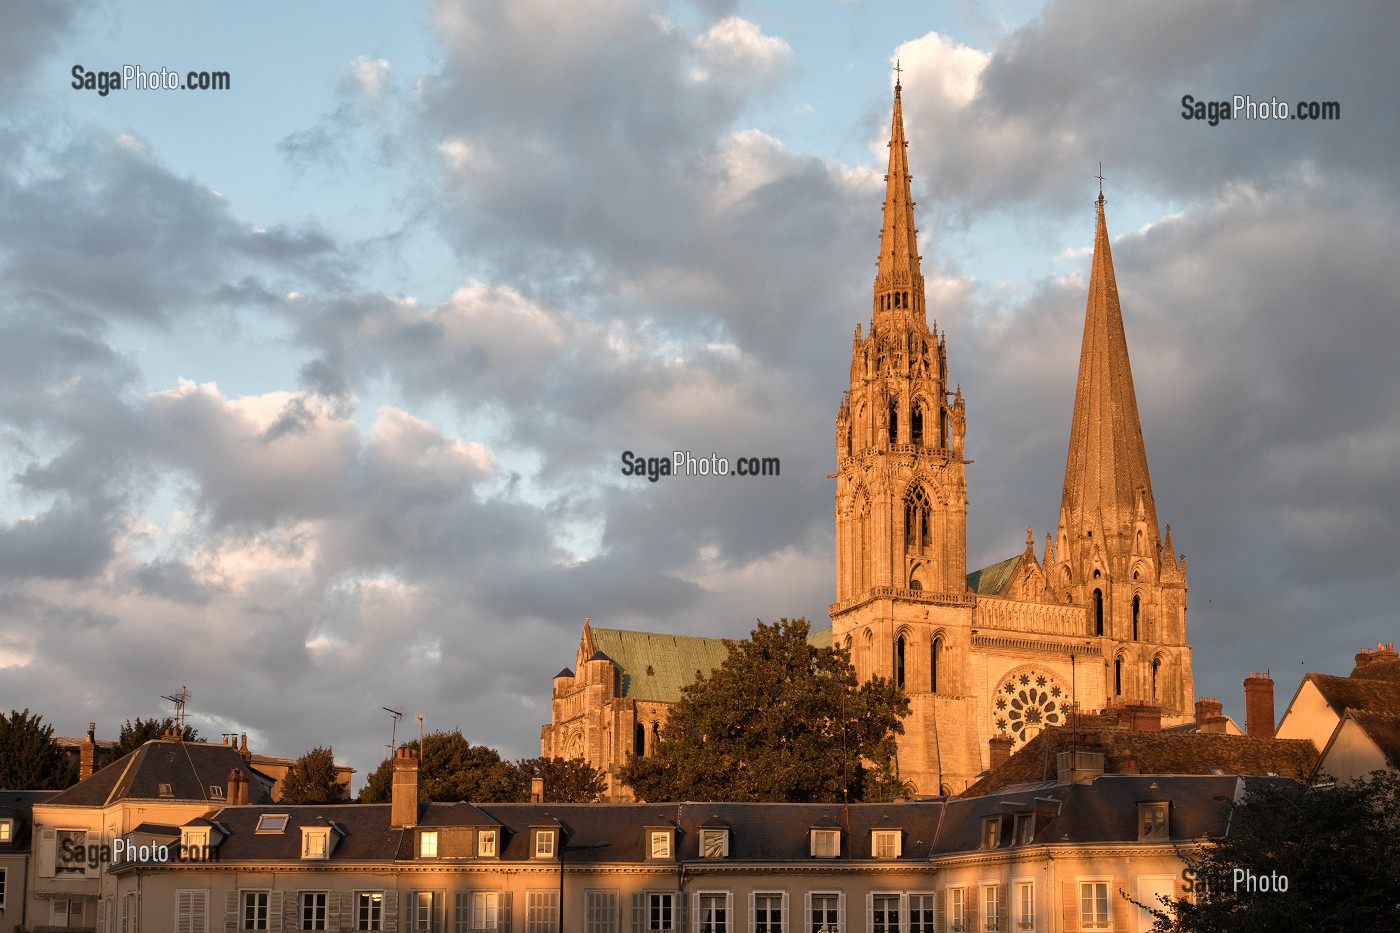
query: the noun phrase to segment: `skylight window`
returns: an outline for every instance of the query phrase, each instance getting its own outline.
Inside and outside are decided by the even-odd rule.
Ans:
[[[285,830],[289,818],[287,814],[262,814],[259,819],[255,829],[255,833],[281,833]]]

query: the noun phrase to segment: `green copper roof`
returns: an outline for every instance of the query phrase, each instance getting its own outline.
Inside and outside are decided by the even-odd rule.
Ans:
[[[697,672],[709,674],[728,658],[729,639],[677,635],[599,628],[591,629],[595,649],[606,654],[620,670],[620,696],[647,701],[674,702],[679,701],[682,688],[695,681]],[[818,647],[831,647],[831,628],[827,627],[809,634],[809,642]]]
[[[967,575],[967,583],[970,589],[979,594],[992,595],[999,593],[1011,577],[1020,560],[1022,555],[1018,555],[973,572]]]

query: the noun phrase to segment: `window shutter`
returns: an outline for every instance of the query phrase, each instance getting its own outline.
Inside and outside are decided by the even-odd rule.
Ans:
[[[176,895],[176,933],[193,933],[192,926],[192,891],[178,891]]]
[[[794,922],[789,910],[789,894],[785,889],[782,893],[781,909],[782,915],[782,929],[792,931],[796,933],[801,929],[801,922]]]
[[[105,922],[107,903],[105,899],[97,901],[97,906],[96,929],[101,933],[105,930]]]
[[[269,899],[269,933],[280,933],[283,929],[283,903],[284,899],[283,892],[270,892]]]
[[[696,917],[697,929],[699,924],[704,918],[701,913],[699,899],[699,891],[694,891],[691,896],[694,916]],[[686,898],[683,892],[677,896],[678,903]],[[677,929],[683,931],[685,928],[678,920],[676,926]]]
[[[964,890],[964,929],[970,933],[977,929],[978,905],[980,890],[971,888]]]
[[[191,891],[192,904],[191,923],[192,933],[208,933],[208,911],[209,891]]]
[[[804,893],[804,910],[802,918],[796,923],[792,925],[795,931],[806,928],[810,924],[810,920],[812,913],[812,899],[811,892],[809,891]]]
[[[948,896],[947,898],[946,888],[943,895],[937,898],[935,903],[937,926],[937,930],[941,933],[947,933],[948,928],[947,907]]]
[[[238,927],[239,894],[235,889],[226,893],[225,921],[224,926],[225,933],[237,933]]]
[[[732,892],[727,891],[725,894],[725,907],[726,931],[734,931],[740,929],[741,925],[738,921],[734,914],[734,909],[733,896]]]
[[[633,896],[632,925],[633,933],[646,933],[646,894],[643,892],[634,892]]]
[[[867,892],[866,897],[866,926],[867,930],[874,930],[873,904],[873,892]]]
[[[507,933],[511,930],[512,908],[512,892],[503,890],[501,898],[501,923],[504,929]]]
[[[40,832],[37,859],[38,875],[42,878],[53,878],[55,874],[55,868],[57,853],[56,830],[46,829]]]
[[[846,926],[846,896],[844,891],[838,893],[838,930],[845,930]]]
[[[687,914],[686,910],[687,902],[683,891],[678,891],[675,897],[675,915],[673,919],[673,925],[672,929],[676,931],[683,931],[687,930],[686,921]]]
[[[1080,926],[1079,921],[1079,894],[1076,884],[1070,881],[1064,881],[1062,885],[1062,929],[1068,933],[1079,930]]]
[[[756,891],[750,890],[748,897],[748,909],[747,913],[749,925],[756,924]],[[738,923],[733,923],[736,929],[740,928]],[[785,915],[783,920],[787,920]]]
[[[1110,908],[1113,929],[1122,931],[1129,930],[1131,922],[1130,918],[1129,901],[1122,895],[1128,885],[1120,879],[1115,879],[1110,889],[1112,902]]]

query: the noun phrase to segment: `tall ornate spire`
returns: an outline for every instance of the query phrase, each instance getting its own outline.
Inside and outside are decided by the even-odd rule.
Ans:
[[[897,320],[924,320],[924,291],[917,246],[905,134],[902,117],[901,87],[897,80],[895,88],[881,238],[874,288],[874,322],[877,330]]]
[[[1096,235],[1060,517],[1071,547],[1077,551],[1086,546],[1084,539],[1097,525],[1107,539],[1101,543],[1107,560],[1122,559],[1136,553],[1155,555],[1159,529],[1136,400],[1105,219],[1103,193],[1099,193]],[[1150,540],[1137,542],[1133,535],[1141,521]]]

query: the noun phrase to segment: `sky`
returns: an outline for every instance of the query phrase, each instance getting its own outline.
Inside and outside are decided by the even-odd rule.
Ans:
[[[393,706],[407,713],[399,733],[452,728],[513,758],[537,755],[554,673],[572,662],[584,617],[599,626],[742,638],[757,620],[804,616],[823,626],[834,594],[834,418],[849,377],[850,333],[869,319],[895,61],[899,63],[928,301],[967,404],[969,568],[1021,553],[1028,524],[1041,542],[1058,515],[1102,163],[1109,229],[1158,511],[1188,563],[1195,686],[1242,722],[1241,679],[1272,671],[1280,714],[1305,670],[1347,674],[1357,650],[1396,639],[1397,572],[1382,559],[1400,533],[1400,106],[1400,6],[1384,0],[1332,7],[1300,2],[824,2],[820,0],[438,0],[320,4],[53,1],[0,7],[0,708],[32,709],[66,736],[172,711],[162,696],[188,686],[190,721],[206,736],[245,732],[256,751],[293,756],[326,744],[365,776],[386,752]],[[624,477],[621,453],[669,454],[780,457],[780,477]],[[1236,94],[1261,102],[1337,102],[1338,120],[1187,120],[1181,99],[1230,102]],[[80,76],[123,69],[228,72],[221,91],[98,89]]]

